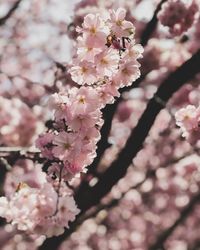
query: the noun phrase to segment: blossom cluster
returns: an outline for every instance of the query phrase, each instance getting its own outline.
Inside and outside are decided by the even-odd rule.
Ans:
[[[163,25],[168,27],[171,34],[177,36],[181,35],[181,34],[189,29],[193,24],[195,20],[195,17],[199,10],[199,4],[198,0],[194,0],[186,2],[187,1],[179,0],[170,0],[168,1],[162,5],[162,9],[161,10],[158,14],[158,18]]]
[[[177,111],[175,115],[176,120],[176,124],[180,127],[183,133],[183,135],[191,144],[195,144],[200,138],[200,108],[192,105],[189,105]]]
[[[4,218],[20,231],[26,231],[27,234],[45,235],[49,237],[60,234],[64,232],[64,228],[68,227],[69,221],[73,221],[79,212],[77,208],[74,200],[66,186],[62,183],[54,183],[47,181],[45,173],[42,170],[40,166],[35,166],[29,162],[25,162],[26,171],[21,176],[21,167],[17,166],[13,168],[12,172],[17,180],[21,179],[15,190],[8,190],[8,183],[7,186],[7,197],[0,197],[0,216]],[[32,178],[37,175],[38,179],[33,182]],[[22,161],[19,165],[23,165]]]
[[[136,19],[133,16],[132,10],[134,10],[136,4],[135,1],[119,0],[108,0],[110,1],[103,0],[97,1],[99,0],[82,0],[74,5],[74,15],[71,23],[69,24],[68,29],[68,36],[73,39],[76,40],[78,33],[76,30],[76,27],[81,25],[83,23],[84,17],[88,14],[94,14],[99,13],[99,14],[104,16],[108,9],[117,9],[120,7],[126,9],[126,20],[132,22],[134,22],[134,27],[138,24]],[[137,32],[136,37],[138,33],[138,28],[140,29],[138,25],[137,30]]]
[[[65,182],[71,180],[78,174],[85,171],[85,167],[91,164],[96,154],[96,145],[100,137],[100,129],[103,123],[102,114],[101,109],[107,104],[114,103],[114,98],[119,96],[119,88],[131,85],[140,75],[139,64],[137,60],[141,55],[143,49],[140,45],[135,44],[134,35],[134,28],[133,24],[125,19],[126,13],[124,9],[121,8],[116,11],[112,10],[104,16],[97,14],[88,14],[84,19],[83,26],[76,28],[80,35],[77,39],[77,49],[69,68],[69,74],[77,86],[55,94],[50,97],[49,104],[50,109],[54,111],[54,116],[48,127],[48,131],[40,136],[36,141],[36,145],[41,151],[43,157],[47,158],[48,174],[38,186],[31,186],[26,180],[21,182],[13,193],[7,197],[1,197],[0,200],[1,207],[0,216],[5,218],[19,230],[25,231],[36,234],[43,234],[49,237],[63,233],[64,228],[68,227],[68,222],[74,220],[79,211],[72,196],[69,192]]]
[[[120,7],[117,11],[112,10],[104,18],[98,14],[88,14],[84,19],[83,26],[76,29],[80,34],[77,40],[77,50],[72,61],[69,71],[73,81],[77,83],[81,87],[75,87],[63,93],[56,93],[50,99],[49,104],[51,108],[55,110],[54,115],[53,127],[47,133],[40,136],[37,141],[37,145],[40,149],[43,155],[55,163],[48,169],[52,173],[59,174],[59,168],[63,165],[63,177],[67,180],[72,179],[76,174],[85,170],[85,167],[91,164],[96,154],[96,144],[100,137],[100,129],[103,123],[101,110],[106,104],[113,103],[115,97],[119,96],[119,88],[131,85],[140,75],[138,59],[143,51],[141,45],[135,44],[134,37],[134,27],[132,23],[125,20],[126,11]]]

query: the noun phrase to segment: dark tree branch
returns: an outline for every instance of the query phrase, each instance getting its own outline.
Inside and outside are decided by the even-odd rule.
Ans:
[[[105,121],[102,127],[101,132],[101,140],[98,142],[97,147],[97,156],[94,160],[90,167],[88,167],[88,173],[95,174],[96,170],[97,167],[105,150],[109,147],[108,141],[107,141],[110,131],[112,123],[113,118],[118,106],[122,99],[122,97],[119,97],[114,104],[110,105],[107,106],[103,111],[103,116]],[[155,31],[158,19],[157,18],[157,14],[161,8],[162,4],[168,0],[162,0],[158,5],[151,20],[150,21],[147,25],[141,36],[141,42],[140,42],[143,46],[147,46],[146,45],[153,32]],[[120,91],[121,95],[124,92],[131,90],[131,89],[139,87],[140,83],[144,80],[145,76],[140,76],[131,86],[121,89]],[[80,189],[84,189],[88,188],[88,183],[83,181],[82,186],[81,184]]]
[[[198,241],[194,242],[193,246],[188,249],[189,250],[199,250],[200,248],[200,240],[196,240]]]
[[[91,173],[95,173],[95,171],[100,161],[102,156],[106,149],[110,146],[107,140],[111,129],[112,123],[113,118],[116,112],[118,105],[122,100],[123,99],[121,95],[115,102],[114,104],[106,106],[103,111],[103,117],[105,121],[101,129],[101,139],[98,144],[97,147],[97,156],[89,168],[90,171],[91,169]],[[133,84],[133,86],[125,87],[120,90],[120,94],[121,94],[134,88],[138,87],[145,77],[146,76],[140,76]]]
[[[144,47],[146,45],[148,41],[155,29],[157,25],[158,20],[157,15],[158,13],[161,9],[163,3],[167,1],[168,0],[162,0],[158,5],[151,20],[150,21],[147,25],[146,28],[143,33],[141,37],[141,43]]]
[[[0,147],[0,157],[2,157],[6,159],[10,165],[13,165],[17,160],[22,159],[29,159],[35,162],[44,163],[46,160],[46,158],[42,158],[40,155],[40,151],[38,150],[32,150],[31,148],[23,147]]]
[[[101,138],[99,142],[97,144],[97,152],[96,150],[97,155],[92,164],[88,167],[88,171],[87,174],[91,174],[95,176],[97,176],[97,172],[96,171],[102,157],[106,149],[110,147],[110,145],[108,142],[108,138],[111,128],[113,119],[119,104],[122,100],[122,96],[120,96],[115,102],[114,104],[106,106],[103,111],[103,117],[105,122],[104,123],[101,129]],[[121,94],[126,91],[128,91],[131,89],[138,87],[145,77],[146,76],[140,76],[136,81],[133,86],[125,87],[119,91]],[[89,186],[88,181],[83,179],[77,191],[78,193],[80,189],[83,192],[88,190]]]
[[[158,114],[164,107],[161,103],[156,100],[160,99],[164,102],[167,102],[174,93],[184,84],[193,77],[196,73],[200,72],[200,50],[194,55],[164,81],[158,89],[155,95],[149,102],[143,114],[134,130],[132,132],[124,148],[119,154],[118,158],[114,161],[106,172],[102,174],[100,178],[98,183],[86,193],[84,194],[81,192],[76,195],[76,200],[79,207],[84,212],[92,206],[98,204],[101,198],[108,193],[111,189],[118,181],[121,178],[125,175],[127,170],[133,159],[142,147],[150,129],[152,126]]]
[[[8,12],[4,17],[0,18],[0,26],[4,25],[5,23],[12,15],[18,7],[22,0],[17,0],[13,5]]]
[[[146,138],[156,118],[159,113],[164,107],[161,103],[157,101],[159,97],[163,102],[167,102],[174,93],[181,87],[191,79],[198,73],[200,72],[200,50],[198,50],[196,54],[195,54],[179,68],[166,79],[158,89],[155,95],[149,102],[143,114],[134,130],[132,132],[124,148],[120,153],[118,157],[111,165],[107,171],[100,177],[99,181],[96,185],[86,192],[81,191],[76,194],[75,199],[79,208],[81,209],[82,213],[78,217],[82,215],[87,210],[100,202],[101,198],[105,196],[118,181],[120,179],[125,175],[128,168],[132,162],[132,160],[141,149]],[[56,249],[66,238],[71,233],[69,228],[68,232],[67,229],[63,235],[46,240],[43,244],[39,249],[42,250],[47,250],[51,248]],[[76,223],[76,220],[71,224],[73,228]]]
[[[168,238],[174,231],[177,227],[178,226],[184,222],[193,210],[196,204],[200,202],[200,193],[198,193],[198,194],[194,196],[186,207],[182,210],[180,215],[178,219],[174,222],[172,226],[167,229],[159,235],[157,241],[151,246],[150,246],[149,250],[158,250],[163,247],[164,244]]]

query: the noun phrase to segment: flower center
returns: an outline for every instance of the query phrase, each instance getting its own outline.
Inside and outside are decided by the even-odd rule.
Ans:
[[[122,26],[122,20],[119,20],[116,22],[117,26]]]
[[[82,95],[79,99],[79,103],[84,104],[85,103],[85,99]]]
[[[95,27],[92,27],[90,30],[91,33],[94,34],[96,33],[96,31]]]
[[[67,151],[71,146],[69,143],[65,143],[64,146],[64,147]]]

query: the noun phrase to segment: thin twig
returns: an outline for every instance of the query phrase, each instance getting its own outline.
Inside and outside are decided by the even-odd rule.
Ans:
[[[42,158],[40,155],[41,152],[39,150],[30,148],[28,147],[0,147],[0,157],[2,157],[6,159],[10,165],[12,165],[19,159],[29,159],[33,161],[38,161],[36,162],[42,163],[46,161],[46,158]]]

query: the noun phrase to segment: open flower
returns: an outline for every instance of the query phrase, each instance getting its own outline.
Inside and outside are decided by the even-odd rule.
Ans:
[[[86,61],[81,61],[78,66],[72,66],[70,70],[69,71],[71,75],[72,79],[80,85],[85,85],[83,84],[92,85],[97,79],[96,74],[96,70],[91,63],[90,63]]]
[[[125,20],[126,13],[125,9],[121,8],[119,8],[115,11],[116,10],[112,10],[110,13],[110,21],[111,29],[114,34],[119,37],[126,37],[133,33],[134,31],[134,27],[132,23],[128,21]]]
[[[63,131],[54,137],[53,142],[52,142],[54,146],[52,152],[54,155],[56,157],[62,160],[65,156],[65,159],[74,149],[74,145],[76,138],[76,134],[72,133],[67,133]]]

